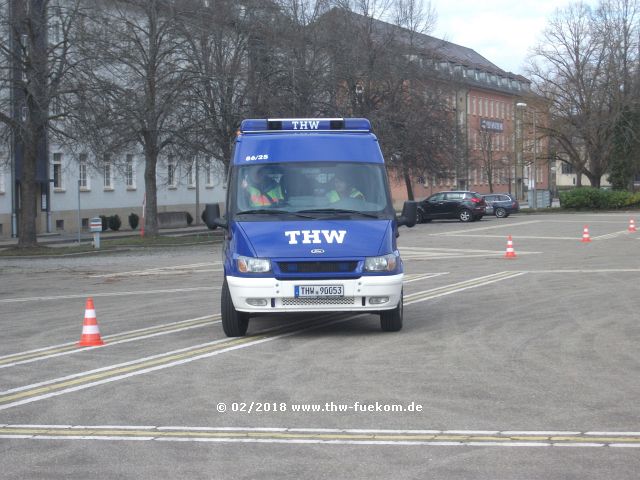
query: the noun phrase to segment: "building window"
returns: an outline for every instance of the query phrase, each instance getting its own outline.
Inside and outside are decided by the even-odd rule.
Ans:
[[[195,188],[196,186],[196,170],[197,166],[196,164],[196,160],[193,160],[190,165],[189,167],[188,176],[188,187],[191,188]]]
[[[176,186],[176,166],[172,157],[169,157],[167,168],[167,183],[170,188],[175,188]]]
[[[104,160],[103,168],[104,180],[104,190],[113,190],[113,166],[110,159],[110,155],[105,155]]]
[[[208,158],[205,161],[205,185],[208,186],[213,186],[212,164],[211,160],[212,159]]]
[[[64,229],[64,220],[56,220],[56,230],[59,231],[63,231]]]
[[[55,190],[61,190],[65,187],[63,185],[62,166],[62,153],[53,153],[53,185]]]
[[[87,191],[90,189],[88,171],[87,158],[87,154],[80,154],[79,159],[79,185],[81,190]]]
[[[133,155],[129,154],[126,155],[125,170],[125,182],[127,189],[132,190],[136,188],[135,167],[134,162]]]
[[[5,186],[6,178],[5,180],[6,174],[4,169],[0,169],[0,194],[4,194],[5,192]]]

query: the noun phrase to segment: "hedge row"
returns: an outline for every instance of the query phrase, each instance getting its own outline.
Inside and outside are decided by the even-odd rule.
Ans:
[[[559,193],[561,207],[565,208],[582,209],[620,209],[640,206],[640,192],[636,193],[620,190],[602,190],[597,188],[587,187],[581,187]]]
[[[102,232],[110,229],[114,231],[119,231],[122,224],[122,222],[119,216],[116,214],[112,216],[99,215],[102,221]],[[131,213],[128,218],[131,229],[134,230],[137,228],[139,221],[139,217],[136,213]]]

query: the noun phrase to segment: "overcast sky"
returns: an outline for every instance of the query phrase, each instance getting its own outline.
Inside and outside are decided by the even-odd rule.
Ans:
[[[565,6],[572,2],[567,0],[430,0],[437,13],[436,28],[432,35],[472,49],[502,69],[523,75],[523,66],[529,50],[537,43],[543,30],[547,24],[547,20],[557,8]],[[595,5],[597,1],[586,1],[586,4]]]

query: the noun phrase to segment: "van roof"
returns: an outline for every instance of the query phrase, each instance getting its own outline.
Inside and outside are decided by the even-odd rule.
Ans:
[[[239,165],[293,162],[327,162],[384,163],[377,137],[372,133],[369,121],[365,119],[250,119],[242,122],[242,128],[246,129],[237,138],[233,163]],[[313,124],[303,124],[313,120]],[[271,129],[268,128],[271,121]]]

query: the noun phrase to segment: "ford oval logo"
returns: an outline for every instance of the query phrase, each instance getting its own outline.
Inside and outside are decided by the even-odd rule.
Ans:
[[[324,249],[316,248],[311,250],[310,253],[315,254],[320,254],[325,253],[325,251]]]

